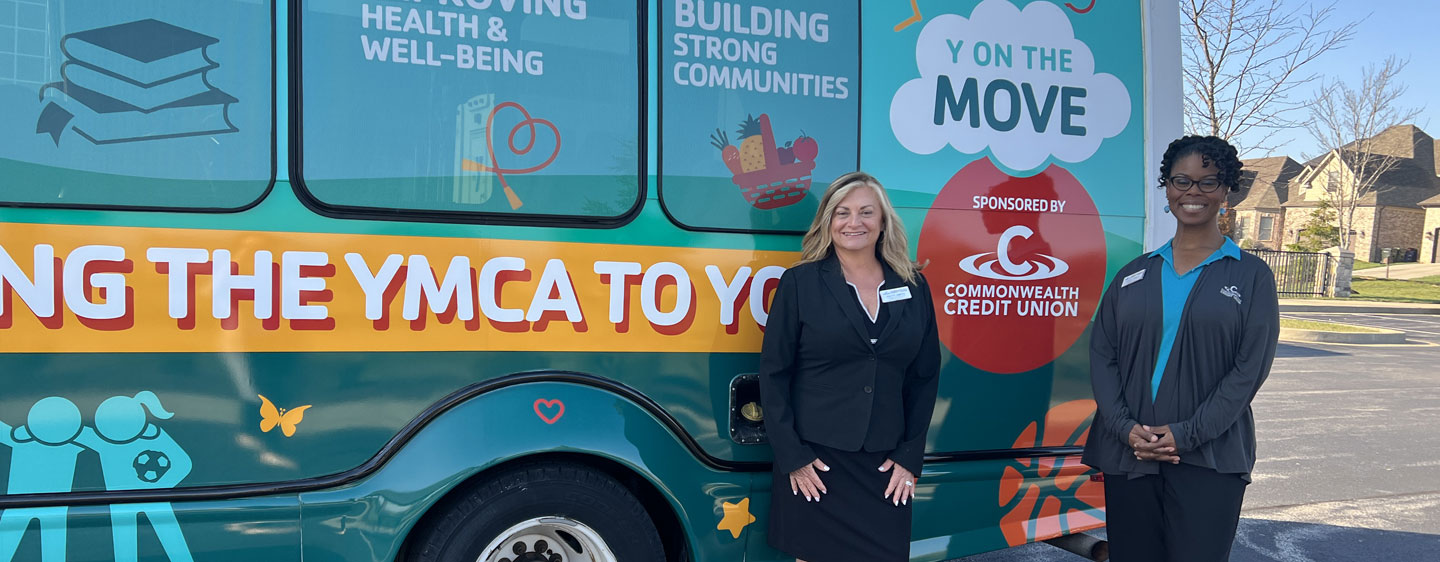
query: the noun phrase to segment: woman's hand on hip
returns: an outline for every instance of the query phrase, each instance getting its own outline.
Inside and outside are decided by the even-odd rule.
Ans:
[[[818,458],[810,463],[790,473],[789,479],[793,494],[803,494],[808,501],[819,501],[822,494],[827,493],[826,488],[816,471],[828,471],[829,467]]]
[[[884,495],[885,499],[891,499],[896,506],[903,505],[908,505],[908,501],[913,497],[916,483],[919,479],[904,467],[888,458],[878,469],[882,472],[889,471],[891,475]]]

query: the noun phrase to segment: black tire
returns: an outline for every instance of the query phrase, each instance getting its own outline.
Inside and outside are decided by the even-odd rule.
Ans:
[[[594,531],[618,560],[626,562],[665,562],[664,548],[656,528],[643,506],[629,490],[609,475],[581,464],[570,462],[533,462],[508,468],[467,490],[459,490],[450,498],[436,505],[415,530],[407,559],[413,562],[473,562],[482,560],[483,550],[502,533],[521,523],[544,517],[555,517],[578,523]],[[531,554],[536,542],[513,540],[501,546],[513,561],[532,560],[573,562],[569,559]],[[523,554],[509,554],[517,541],[524,544]]]

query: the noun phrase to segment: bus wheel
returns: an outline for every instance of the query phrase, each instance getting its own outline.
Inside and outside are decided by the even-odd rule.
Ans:
[[[618,481],[604,473],[574,462],[536,462],[507,469],[438,505],[430,524],[418,529],[410,559],[417,562],[663,562],[665,553],[657,531],[641,503]]]

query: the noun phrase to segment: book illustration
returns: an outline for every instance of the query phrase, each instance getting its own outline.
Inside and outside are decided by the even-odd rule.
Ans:
[[[208,58],[204,50],[209,46],[218,43],[218,39],[153,19],[148,19],[67,34],[61,39],[60,50],[70,60],[78,60],[132,79],[143,85],[161,82],[170,77],[180,76],[218,64]]]
[[[710,137],[710,144],[721,151],[721,159],[732,175],[732,181],[740,190],[747,202],[757,209],[765,210],[783,207],[800,202],[804,198],[812,183],[812,173],[818,153],[818,143],[802,131],[799,137],[777,147],[768,114],[761,114],[758,118],[748,114],[737,130],[740,142],[739,148],[731,144],[728,134],[719,128]]]
[[[52,98],[67,102],[62,104],[73,109],[72,127],[77,134],[97,145],[226,133],[238,130],[229,121],[226,107],[238,100],[222,91],[213,89],[147,110],[108,96],[78,86],[55,83],[43,87],[42,96],[49,91]]]
[[[84,63],[66,62],[61,65],[61,75],[66,83],[95,92],[106,92],[108,96],[144,110],[151,110],[178,100],[204,93],[212,89],[201,72],[196,72],[160,83],[149,86],[142,86],[123,77]]]
[[[66,56],[60,70],[63,81],[45,85],[40,92],[41,101],[49,100],[37,123],[36,134],[49,134],[57,145],[67,127],[88,141],[98,145],[238,132],[228,116],[229,106],[240,101],[211,84],[208,73],[221,66],[205,52],[220,39],[154,19],[146,19],[72,33],[61,38],[60,51]]]

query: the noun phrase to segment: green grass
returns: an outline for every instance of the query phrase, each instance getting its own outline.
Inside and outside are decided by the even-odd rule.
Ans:
[[[1377,263],[1364,261],[1356,259],[1354,263],[1353,271],[1357,271],[1381,267],[1383,267],[1387,264],[1381,263]]]
[[[1414,281],[1433,284],[1440,285],[1440,275],[1436,275],[1432,276],[1428,276],[1418,278],[1411,280]]]
[[[1440,283],[1410,280],[1378,279],[1366,279],[1356,278],[1352,283],[1352,293],[1351,300],[1363,300],[1395,302],[1440,304]]]
[[[1280,322],[1281,328],[1335,332],[1378,333],[1380,331],[1364,327],[1335,323],[1282,318]]]

